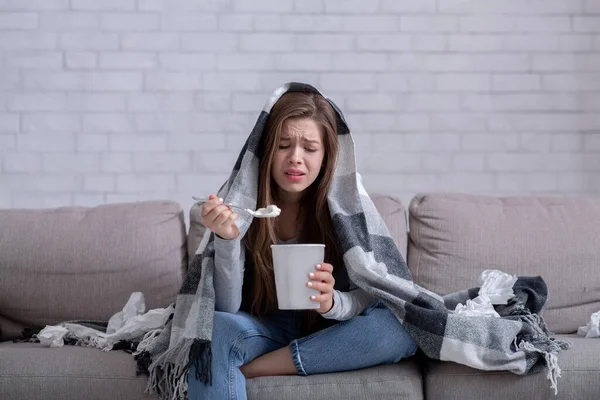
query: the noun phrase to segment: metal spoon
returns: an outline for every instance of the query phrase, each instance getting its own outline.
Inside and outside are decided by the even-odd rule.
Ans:
[[[280,215],[281,211],[278,207],[274,205],[270,205],[265,208],[260,208],[257,210],[245,209],[239,206],[235,205],[231,203],[224,203],[224,205],[235,208],[245,211],[250,214],[256,218],[269,218],[276,217]],[[199,204],[205,203],[210,200],[207,198],[200,198],[193,196],[191,197]]]

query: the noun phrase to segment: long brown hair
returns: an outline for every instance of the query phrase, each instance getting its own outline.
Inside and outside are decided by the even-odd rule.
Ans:
[[[337,124],[336,114],[329,102],[320,94],[303,92],[287,92],[273,106],[264,132],[261,139],[257,207],[265,207],[273,202],[277,193],[277,184],[271,176],[271,168],[281,138],[284,121],[290,118],[310,118],[322,128],[325,154],[320,174],[303,196],[300,208],[300,215],[304,218],[299,238],[300,243],[325,243],[325,261],[342,269],[339,245],[333,228],[327,200],[327,194],[334,172],[338,153]],[[274,279],[272,255],[270,245],[275,243],[278,236],[276,219],[272,218],[254,219],[243,240],[253,264],[249,303],[251,315],[261,316],[277,308],[277,300]]]

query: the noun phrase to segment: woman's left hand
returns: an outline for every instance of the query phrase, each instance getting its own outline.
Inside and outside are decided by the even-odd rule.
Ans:
[[[320,303],[320,307],[316,310],[320,313],[327,313],[333,306],[333,297],[335,280],[332,274],[333,270],[333,265],[326,263],[316,265],[315,272],[309,273],[309,280],[306,285],[310,288],[315,289],[321,293],[311,296],[311,300]]]

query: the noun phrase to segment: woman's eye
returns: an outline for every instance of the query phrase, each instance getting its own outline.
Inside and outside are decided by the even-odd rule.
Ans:
[[[279,149],[288,149],[290,146],[289,145],[285,146],[281,145],[280,144]]]
[[[306,148],[306,151],[312,153],[316,152],[317,151],[316,149]]]

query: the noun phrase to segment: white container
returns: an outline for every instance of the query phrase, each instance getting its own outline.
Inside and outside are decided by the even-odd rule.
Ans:
[[[311,272],[316,272],[316,264],[323,263],[325,246],[324,244],[282,244],[278,245],[271,245],[278,306],[279,310],[319,309],[320,303],[311,300],[309,296],[318,295],[321,293],[314,289],[307,287],[306,284],[310,279],[308,275]]]

